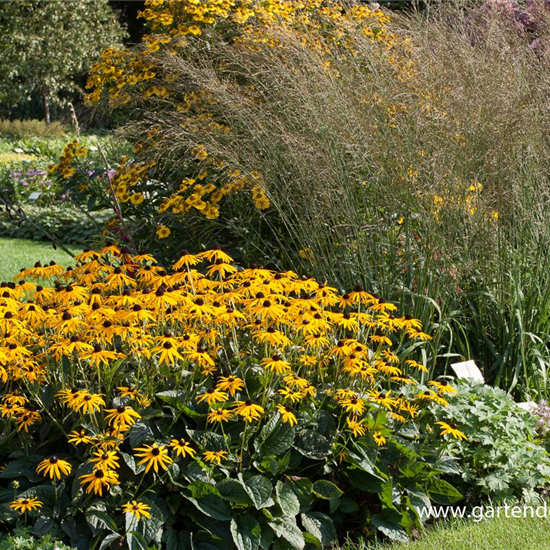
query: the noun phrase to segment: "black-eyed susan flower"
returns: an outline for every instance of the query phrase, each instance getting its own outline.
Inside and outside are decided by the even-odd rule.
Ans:
[[[147,445],[135,449],[137,457],[143,459],[138,462],[138,465],[146,465],[145,474],[152,468],[154,469],[155,473],[159,473],[159,467],[164,470],[174,461],[169,456],[166,447],[157,445],[157,443],[153,443],[153,446]]]
[[[203,454],[205,461],[212,463],[217,462],[215,463],[220,464],[222,460],[226,459],[228,455],[228,451],[205,451]]]
[[[134,500],[127,503],[122,506],[122,511],[126,514],[134,515],[139,522],[142,517],[147,519],[151,519],[151,515],[150,513],[151,507],[141,502],[140,502]]]
[[[88,435],[84,429],[82,429],[78,431],[73,431],[68,434],[68,442],[73,444],[77,446],[81,444],[92,444],[95,439]]]
[[[42,507],[43,503],[37,498],[17,498],[11,502],[9,508],[17,511],[23,514],[30,511],[31,512],[38,508]]]
[[[82,412],[86,414],[93,414],[97,411],[99,411],[102,406],[105,406],[105,402],[100,394],[91,394],[86,391],[83,391],[79,400],[73,407],[69,406],[75,410]]]
[[[192,448],[189,442],[184,439],[172,439],[170,442],[170,446],[175,452],[177,456],[185,457],[188,456],[192,458],[196,455],[196,450]]]
[[[219,408],[221,409],[216,409],[212,411],[208,414],[207,419],[208,423],[218,423],[227,422],[234,416],[234,412],[229,409],[223,409]]]
[[[289,363],[284,360],[280,355],[273,355],[273,356],[262,359],[261,363],[264,368],[272,371],[278,374],[282,374],[291,370]]]
[[[458,429],[456,425],[447,423],[442,421],[439,421],[435,423],[440,426],[441,431],[440,434],[442,435],[449,434],[455,438],[459,440],[467,440],[467,436],[462,432]]]
[[[84,487],[87,483],[86,492],[89,493],[93,492],[97,495],[102,496],[104,490],[109,491],[112,485],[116,485],[120,484],[117,473],[113,471],[96,468],[91,473],[80,476],[81,483]]]
[[[120,431],[124,431],[136,423],[137,420],[141,418],[141,416],[129,406],[121,405],[114,409],[105,409],[106,414],[105,420],[113,427]]]
[[[364,419],[358,419],[355,417],[347,417],[346,420],[347,428],[352,431],[354,437],[359,437],[365,435],[366,431],[366,427]]]
[[[93,456],[94,458],[90,459],[90,463],[95,464],[95,467],[105,470],[114,470],[119,467],[119,460],[115,451],[105,450],[94,451]]]
[[[241,378],[234,376],[229,376],[225,377],[221,376],[216,385],[217,389],[228,392],[231,397],[234,397],[237,391],[241,391],[244,387],[244,382]]]
[[[427,384],[433,387],[441,394],[457,395],[457,390],[447,381],[437,382],[439,381],[431,381]]]
[[[374,440],[378,446],[381,446],[385,444],[386,442],[386,438],[379,432],[374,432],[373,435]]]
[[[46,459],[39,463],[36,470],[37,472],[45,477],[49,477],[52,479],[61,479],[62,475],[70,475],[72,468],[69,462],[58,458],[57,456],[53,456],[47,459]]]
[[[197,402],[201,404],[204,400],[210,405],[216,403],[222,403],[227,401],[228,397],[227,393],[216,388],[208,388],[205,392],[197,396]]]
[[[281,415],[283,422],[290,424],[292,426],[297,424],[297,420],[296,416],[293,411],[289,406],[278,404],[277,407],[278,410]]]
[[[264,408],[259,405],[255,404],[252,401],[249,400],[245,401],[236,401],[236,407],[234,410],[235,413],[240,415],[246,422],[251,422],[259,419],[264,412]]]

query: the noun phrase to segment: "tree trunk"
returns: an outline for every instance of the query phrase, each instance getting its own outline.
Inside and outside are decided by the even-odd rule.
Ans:
[[[50,96],[49,88],[45,85],[43,88],[43,104],[45,121],[46,125],[50,126],[50,106],[49,102]]]

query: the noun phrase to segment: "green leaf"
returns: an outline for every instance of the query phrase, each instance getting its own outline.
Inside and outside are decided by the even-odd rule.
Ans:
[[[231,521],[231,516],[230,512],[221,496],[214,494],[207,494],[199,498],[185,497],[196,506],[195,507],[209,517],[222,521]]]
[[[249,515],[246,515],[231,519],[231,531],[234,542],[238,550],[256,550],[259,548],[261,536],[261,529],[259,524],[256,519]]]
[[[399,516],[395,515],[397,520],[393,520],[393,515],[381,513],[382,514],[375,514],[371,519],[372,524],[382,533],[392,540],[405,543],[405,542],[409,542],[409,537],[406,531],[399,523]]]
[[[264,457],[267,456],[279,456],[286,452],[293,445],[295,434],[295,430],[288,424],[280,421],[280,415],[276,414],[265,424],[254,442],[254,447],[257,453]]]
[[[273,500],[271,497],[273,490],[272,484],[266,477],[259,475],[254,476],[245,481],[242,474],[239,474],[239,481],[251,499],[257,510],[273,505]]]
[[[245,489],[237,480],[231,479],[223,479],[216,485],[221,495],[225,500],[236,503],[250,505],[252,501]]]
[[[329,545],[337,540],[337,534],[332,519],[328,516],[319,512],[307,512],[301,514],[301,521],[306,531],[316,537],[320,541],[323,546]]]
[[[279,505],[284,516],[289,516],[294,517],[300,512],[300,503],[290,484],[279,481],[276,486],[276,501]]]
[[[294,518],[279,518],[269,521],[268,523],[278,537],[287,541],[295,550],[302,550],[305,546],[305,541],[302,533],[298,527]]]
[[[332,499],[339,498],[343,493],[335,484],[327,480],[317,480],[313,485],[313,491],[318,497],[329,500]]]
[[[0,478],[5,479],[12,479],[21,477],[25,477],[30,481],[35,483],[44,480],[41,476],[36,473],[36,468],[41,459],[40,456],[33,455],[31,456],[15,460],[9,463],[5,469],[0,474]]]
[[[303,455],[310,459],[321,460],[328,457],[330,453],[330,443],[325,437],[313,430],[307,429],[303,429],[297,433],[294,443],[294,448]]]
[[[433,501],[439,504],[453,504],[459,501],[463,496],[459,491],[446,481],[441,479],[432,479],[428,489],[428,495]]]

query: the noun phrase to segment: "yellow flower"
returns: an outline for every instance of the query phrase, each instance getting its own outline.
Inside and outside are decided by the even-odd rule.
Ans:
[[[240,391],[244,388],[244,384],[243,380],[237,377],[233,376],[226,377],[220,377],[216,387],[220,390],[227,391],[231,397],[234,397],[236,392]]]
[[[197,396],[197,402],[200,403],[206,400],[209,405],[216,403],[221,403],[227,401],[228,397],[228,394],[218,389],[214,388],[208,388],[205,393],[201,394]]]
[[[104,418],[108,423],[119,431],[124,431],[136,423],[137,419],[142,417],[129,406],[120,405],[115,409],[106,409],[107,416]]]
[[[43,503],[36,498],[18,498],[10,503],[10,508],[18,511],[23,514],[28,511],[32,511],[41,507],[42,507]]]
[[[146,464],[145,474],[146,472],[147,474],[152,467],[157,474],[159,471],[159,466],[166,471],[168,465],[172,464],[173,460],[169,457],[165,446],[158,446],[156,442],[152,446],[148,445],[134,449],[139,452],[134,453],[138,457],[143,459],[137,464],[140,465]]]
[[[290,424],[290,426],[296,425],[297,423],[297,419],[291,408],[287,406],[278,404],[280,405],[277,405],[277,409],[278,409],[284,422]]]
[[[167,227],[163,225],[161,225],[157,230],[156,232],[157,236],[161,239],[163,239],[167,237],[171,234],[171,230]]]
[[[458,430],[457,426],[441,421],[435,423],[440,426],[441,430],[440,435],[450,434],[455,438],[461,440],[467,440],[466,435],[459,430]]]
[[[45,477],[49,477],[52,479],[61,479],[63,473],[65,475],[70,475],[72,468],[69,462],[60,459],[59,460],[57,456],[53,456],[48,459],[43,460],[36,468],[37,473],[41,474]]]
[[[228,409],[216,409],[209,413],[207,417],[208,423],[218,422],[219,423],[228,421],[232,418],[234,413]]]
[[[116,485],[120,484],[116,472],[109,470],[104,470],[100,468],[97,468],[90,473],[80,476],[82,486],[88,483],[86,490],[87,494],[93,492],[101,497],[104,489],[110,490],[111,485],[116,484]]]
[[[252,401],[248,400],[246,401],[237,401],[237,406],[235,409],[235,413],[241,415],[246,422],[251,422],[260,418],[264,411],[263,407],[255,404]]]
[[[204,453],[204,457],[206,461],[211,463],[215,462],[218,464],[220,464],[222,460],[226,458],[228,454],[226,451],[205,451]]]
[[[151,515],[149,511],[151,507],[143,503],[134,500],[127,503],[122,506],[122,509],[125,514],[129,514],[134,515],[139,522],[142,516],[147,519],[151,519]]]
[[[145,197],[144,197],[143,193],[135,193],[131,195],[130,200],[133,203],[131,204],[137,205],[141,204],[144,200]]]
[[[95,463],[97,468],[105,470],[114,470],[119,467],[118,457],[116,451],[95,451],[93,454],[94,458],[90,460],[91,463]]]
[[[363,436],[366,432],[366,427],[364,424],[364,419],[357,420],[354,418],[347,417],[346,422],[348,427],[353,433],[355,437]]]
[[[196,453],[196,452],[185,439],[172,439],[170,442],[170,447],[175,451],[177,456],[181,456],[184,457],[188,456],[192,458]]]

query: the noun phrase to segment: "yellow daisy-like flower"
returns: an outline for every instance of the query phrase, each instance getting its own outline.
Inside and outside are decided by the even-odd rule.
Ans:
[[[172,464],[173,460],[169,457],[165,446],[158,446],[156,442],[152,446],[146,445],[142,447],[134,449],[139,452],[135,453],[136,456],[143,459],[137,464],[140,465],[145,464],[146,466],[145,473],[148,473],[152,467],[157,474],[159,471],[159,467],[166,471],[168,465]]]
[[[240,378],[233,376],[226,377],[220,377],[218,382],[216,386],[218,390],[227,391],[231,397],[234,397],[237,391],[241,391],[244,387],[244,381]]]
[[[456,425],[447,423],[442,421],[439,421],[435,423],[440,426],[441,430],[440,435],[450,434],[455,438],[459,440],[467,440],[467,436],[462,432],[458,429]]]
[[[52,479],[61,479],[62,475],[70,475],[72,468],[69,462],[59,459],[56,455],[51,457],[39,463],[36,470],[37,472],[45,477],[49,477]]]
[[[157,236],[161,239],[168,237],[171,233],[171,230],[167,227],[163,225],[159,227],[156,232]]]
[[[205,451],[204,453],[204,457],[207,462],[220,464],[223,459],[227,458],[228,453],[225,451]]]
[[[216,403],[222,403],[227,401],[228,397],[227,393],[215,388],[208,388],[206,392],[197,396],[197,402],[201,404],[204,400],[210,405]]]
[[[297,420],[296,416],[290,407],[280,404],[276,406],[282,418],[283,422],[290,424],[292,426],[297,424]]]
[[[229,421],[233,416],[233,411],[226,409],[216,409],[209,413],[207,418],[208,423],[212,423],[216,422],[220,423]]]
[[[235,409],[235,413],[241,415],[246,422],[251,422],[259,419],[264,412],[264,408],[251,402],[253,401],[248,400],[246,401],[237,401],[237,406]]]
[[[115,451],[105,450],[107,451],[95,451],[93,454],[94,458],[90,460],[90,462],[96,464],[96,468],[107,470],[114,470],[119,467],[119,460]]]
[[[17,511],[24,514],[29,511],[33,511],[38,508],[42,507],[43,503],[36,498],[18,498],[11,502],[9,508]]]
[[[149,511],[151,507],[143,503],[134,500],[127,503],[122,506],[122,511],[126,514],[130,514],[135,516],[138,521],[143,517],[147,519],[151,519],[151,515]]]
[[[80,477],[82,485],[89,484],[85,492],[90,493],[93,491],[96,495],[103,496],[103,489],[110,490],[111,485],[116,484],[116,485],[120,484],[116,472],[109,470],[104,470],[100,468],[96,468],[91,473],[81,476]]]
[[[68,433],[68,442],[73,444],[77,446],[81,444],[91,444],[95,440],[91,436],[87,435],[86,430],[75,431]]]
[[[189,443],[184,439],[172,439],[170,442],[170,447],[175,451],[177,456],[187,457],[186,456],[192,457],[196,454],[196,450],[191,447]]]
[[[115,409],[108,409],[104,411],[108,414],[104,419],[113,427],[120,431],[124,431],[136,423],[137,420],[141,418],[141,416],[129,406],[120,405]]]

